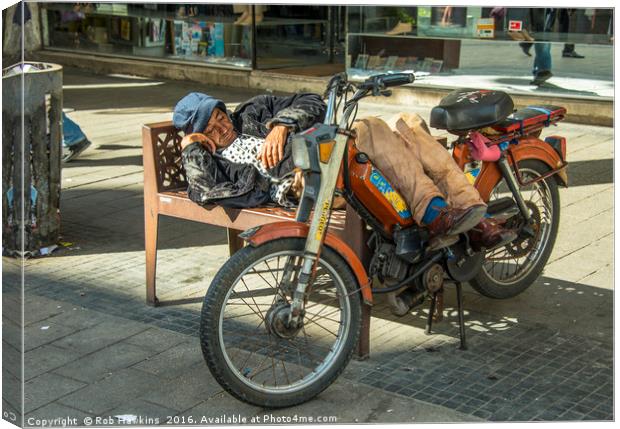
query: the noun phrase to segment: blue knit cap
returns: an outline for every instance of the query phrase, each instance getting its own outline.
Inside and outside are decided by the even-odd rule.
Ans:
[[[202,93],[192,92],[187,95],[180,100],[175,107],[173,117],[173,123],[176,128],[184,131],[185,133],[200,132],[204,131],[208,123],[214,109],[218,108],[226,114],[226,106],[222,101]]]

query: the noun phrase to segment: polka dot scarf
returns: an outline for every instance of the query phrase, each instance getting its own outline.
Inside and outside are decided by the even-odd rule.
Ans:
[[[272,183],[270,189],[271,200],[275,203],[282,206],[293,208],[297,206],[296,201],[289,196],[288,193],[294,180],[292,172],[282,178],[273,177],[263,165],[261,161],[257,158],[264,144],[264,140],[256,137],[244,134],[239,134],[237,138],[228,146],[218,152],[222,157],[234,163],[254,165],[261,175],[270,179]]]

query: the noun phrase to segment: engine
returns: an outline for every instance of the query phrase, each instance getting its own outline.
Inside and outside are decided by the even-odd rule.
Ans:
[[[388,243],[382,243],[375,251],[370,264],[369,273],[372,277],[376,275],[381,283],[395,284],[405,279],[409,271],[410,264],[406,261],[396,255],[396,246]]]
[[[433,264],[412,282],[398,291],[387,293],[387,299],[392,313],[398,316],[404,316],[414,307],[423,303],[427,295],[437,292],[442,288],[445,272],[441,265]],[[404,280],[415,271],[416,266],[397,255],[397,250],[394,244],[382,242],[375,251],[371,260],[369,271],[371,278],[375,276],[384,285],[388,287],[396,285]]]

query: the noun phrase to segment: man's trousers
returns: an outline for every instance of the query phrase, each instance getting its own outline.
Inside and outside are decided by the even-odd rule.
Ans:
[[[454,208],[464,208],[483,203],[478,192],[469,182],[462,171],[456,164],[447,150],[431,136],[425,123],[420,116],[415,114],[401,113],[391,118],[387,122],[375,117],[370,117],[356,121],[353,127],[357,134],[356,145],[360,151],[365,152],[373,163],[399,193],[404,197],[412,211],[415,220],[420,224],[430,201],[435,197],[442,197]]]

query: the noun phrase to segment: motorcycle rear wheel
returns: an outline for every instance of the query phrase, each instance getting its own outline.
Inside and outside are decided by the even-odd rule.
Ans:
[[[552,252],[558,231],[560,215],[560,203],[557,179],[552,176],[544,180],[521,188],[521,192],[530,212],[536,221],[534,227],[537,236],[532,239],[520,237],[512,243],[506,246],[486,252],[485,261],[480,271],[470,282],[471,286],[482,295],[497,299],[505,299],[513,297],[525,291],[541,274]],[[549,167],[541,161],[529,159],[519,162],[519,169],[524,181],[539,177],[549,171]],[[509,190],[503,178],[493,189],[490,200],[512,195]],[[525,222],[520,214],[508,222]]]
[[[287,238],[272,241],[256,247],[247,246],[232,256],[216,274],[205,297],[201,314],[200,338],[203,355],[210,371],[221,386],[237,399],[255,405],[271,408],[288,407],[308,401],[328,387],[343,371],[351,358],[358,340],[361,324],[361,301],[358,283],[344,259],[326,246],[322,250],[313,287],[308,296],[302,329],[290,329],[284,326],[292,292],[281,281],[285,261],[291,257],[300,263],[305,243],[305,239]]]

